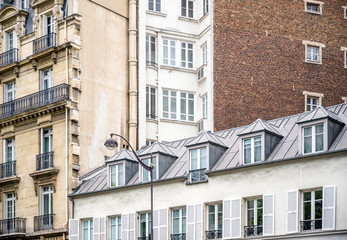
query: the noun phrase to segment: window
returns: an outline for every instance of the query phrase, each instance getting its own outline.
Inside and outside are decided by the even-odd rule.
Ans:
[[[146,159],[143,160],[143,163],[148,166],[150,166],[152,164],[154,165],[153,172],[152,171],[153,176],[153,180],[158,179],[157,173],[157,169],[158,169],[156,157],[152,157],[152,161],[150,161],[150,158]],[[146,182],[150,180],[150,172],[144,168],[142,167],[141,166],[142,170],[142,182]]]
[[[261,161],[261,146],[262,148],[261,140],[261,136],[255,136],[257,137],[248,138],[243,140],[243,156],[244,164],[247,164]]]
[[[223,208],[222,204],[213,204],[207,206],[208,214],[208,230],[206,233],[206,238],[209,239],[213,239],[222,238],[222,234],[223,214]]]
[[[206,63],[207,65],[208,60],[207,62],[207,44],[204,44],[202,47],[202,56],[204,66]]]
[[[151,214],[149,213],[143,213],[141,214],[140,215],[140,235],[139,233],[141,239],[146,239],[146,237],[150,239],[151,235]]]
[[[15,48],[17,48],[17,35],[15,30],[10,30],[12,31],[5,32],[6,44],[5,42],[6,51],[9,51]]]
[[[209,10],[209,5],[208,1],[210,0],[203,0],[203,15],[207,14]]]
[[[156,61],[156,37],[151,35],[146,34],[146,65],[155,66],[155,67],[157,66]]]
[[[12,82],[4,83],[4,101],[5,103],[8,102],[15,100],[16,90],[16,84],[13,80]]]
[[[184,239],[183,236],[185,236],[186,232],[186,209],[184,208],[179,208],[181,209],[176,209],[172,210],[172,234],[171,239]]]
[[[324,150],[324,129],[323,124],[317,124],[319,125],[315,125],[303,128],[303,142],[304,154],[311,153],[319,152]]]
[[[85,240],[93,240],[93,220],[86,220],[82,221],[82,239]]]
[[[309,111],[313,110],[319,106],[323,105],[322,104],[322,99],[324,96],[324,94],[318,93],[313,92],[303,91],[303,95],[305,96],[305,111]]]
[[[190,43],[181,42],[181,67],[186,68],[193,68],[193,45],[194,44]]]
[[[342,6],[343,10],[344,19],[347,19],[347,6]]]
[[[154,11],[161,12],[161,0],[148,0],[148,10]]]
[[[176,66],[176,41],[172,40],[163,39],[163,64],[166,65],[172,66]]]
[[[347,68],[347,47],[341,47],[341,51],[345,52],[344,53],[344,68]]]
[[[124,179],[123,174],[124,170],[123,163],[119,164],[118,164],[110,166],[110,185],[111,187],[120,186],[124,185],[123,180]]]
[[[308,45],[307,48],[307,61],[309,61],[318,62],[319,60],[319,47],[313,46]]]
[[[40,71],[40,80],[41,78],[40,84],[40,88],[41,90],[45,90],[50,88],[53,87],[53,69],[51,68],[43,70]]]
[[[301,230],[309,230],[322,229],[322,196],[323,198],[322,190],[317,190],[315,191],[311,191],[303,192],[302,195],[302,213]]]
[[[43,35],[48,35],[55,32],[54,19],[53,15],[43,15]],[[50,45],[52,44],[47,44]]]
[[[177,112],[179,112],[180,113],[179,118],[180,120],[185,121],[194,121],[194,95],[193,93],[189,93],[170,90],[163,90],[163,116],[164,118],[173,119],[177,119]],[[180,103],[178,106],[177,103],[177,98],[180,98],[178,99]]]
[[[245,235],[247,236],[251,236],[262,235],[263,231],[263,200],[264,199],[260,198],[259,199],[255,199],[249,200],[246,201],[246,218]]]
[[[27,0],[19,0],[19,8],[22,9],[26,9],[27,7]]]
[[[41,129],[41,152],[42,154],[52,152],[52,142],[53,132],[52,128],[48,128],[50,129]]]
[[[111,217],[110,220],[110,240],[120,240],[121,238],[121,216],[116,216],[118,217]]]
[[[147,139],[146,142],[146,146],[149,146],[158,141],[154,140]]]
[[[148,118],[155,119],[157,118],[156,111],[156,88],[152,87],[146,87],[146,117]]]
[[[53,195],[52,197],[53,191],[52,186],[44,186],[42,187],[41,188],[40,207],[40,215],[43,216],[45,216],[41,219],[40,223],[40,227],[42,227],[42,229],[46,229],[53,226]]]
[[[303,40],[303,44],[305,45],[305,62],[322,64],[322,48],[326,46],[323,44],[309,41]]]
[[[15,193],[6,193],[3,195],[5,195],[4,218],[5,219],[10,219],[15,218]],[[12,227],[8,229],[13,229],[14,227],[14,221],[12,224]]]
[[[193,0],[181,0],[181,16],[186,17],[193,18],[193,12],[194,12],[193,10],[194,4]]]
[[[323,2],[311,0],[304,0],[305,10],[305,12],[317,14],[322,14],[322,8]]]
[[[206,147],[202,147],[204,148],[201,148],[190,150],[190,170],[204,169],[207,168],[207,162]]]
[[[201,99],[202,103],[202,118],[207,118],[208,112],[208,105],[207,98],[207,94],[204,95],[204,97],[203,95]]]
[[[7,177],[14,176],[15,174],[15,139],[4,139],[3,142],[3,161],[4,165],[3,172],[3,177]]]

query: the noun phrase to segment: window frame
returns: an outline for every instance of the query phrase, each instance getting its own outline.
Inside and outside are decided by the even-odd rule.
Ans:
[[[208,46],[207,48],[207,43],[204,43],[201,47],[202,55],[202,59],[203,65],[207,65],[208,63],[208,54],[207,50]]]
[[[125,185],[125,164],[124,162],[120,162],[118,163],[117,163],[109,165],[109,186],[112,187],[117,187]],[[122,177],[122,184],[119,183],[119,166],[122,165],[122,168],[121,166],[123,176]],[[112,185],[112,179],[113,175],[115,176],[116,184],[114,185]],[[112,170],[115,166],[115,171],[113,174]]]
[[[82,240],[93,240],[94,230],[94,226],[93,226],[94,224],[93,219],[84,219],[81,224],[82,226],[81,225],[82,231]],[[84,232],[85,228],[87,231],[88,231],[88,236],[85,236],[85,232]],[[87,228],[84,227],[84,223],[87,223],[88,224]]]
[[[306,63],[321,64],[322,64],[322,49],[325,48],[325,45],[321,43],[315,42],[304,40],[301,42],[304,44],[305,48],[305,56],[304,60]],[[309,47],[313,47],[318,49],[318,55],[317,60],[314,60],[308,59],[308,48],[311,48]]]
[[[181,0],[180,11],[181,9],[180,14],[180,16],[185,18],[194,19],[194,15],[195,1],[193,0]],[[190,10],[189,6],[190,2],[192,4],[192,8]],[[183,4],[185,1],[185,11],[183,5]],[[190,16],[190,11],[192,12],[192,16]]]
[[[344,68],[347,69],[347,47],[341,47],[341,51],[345,52],[344,53]],[[347,6],[345,10],[345,11],[347,15]]]
[[[206,217],[206,221],[207,227],[206,225],[207,231],[222,230],[223,230],[223,202],[217,202],[215,203],[210,203],[206,204],[206,213],[207,213]],[[210,208],[209,208],[210,206],[214,206],[214,214],[213,212],[215,222],[214,223],[214,229],[210,229]],[[218,223],[219,217],[217,216],[221,213],[222,214],[221,217],[222,223],[221,228],[218,228]],[[219,206],[221,206],[221,210],[219,210]]]
[[[113,216],[109,217],[109,228],[110,240],[117,240],[121,239],[122,233],[121,226],[122,228],[121,219],[121,215],[116,215],[118,216]],[[115,238],[112,238],[112,227],[115,226]],[[112,219],[115,219],[115,224],[112,224]],[[120,226],[120,230],[119,228]],[[120,235],[120,239],[119,237]]]
[[[300,195],[300,209],[301,207],[299,222],[304,221],[305,216],[304,199],[304,194],[308,192],[312,193],[311,194],[311,198],[310,203],[311,210],[310,215],[311,215],[311,219],[306,219],[306,221],[311,220],[321,220],[323,223],[323,209],[324,211],[323,200],[324,197],[323,192],[323,188],[321,187],[317,187],[319,188],[305,189],[299,191]],[[315,214],[315,200],[316,202],[315,196],[315,192],[317,191],[321,191],[322,193],[322,198],[320,199],[322,202],[322,207],[321,212],[322,218],[320,219],[312,219],[312,214]],[[311,229],[307,230],[302,230],[300,224],[299,225],[300,231],[303,232],[311,231]],[[319,229],[314,229],[320,231],[323,229],[321,228]]]
[[[3,139],[3,163],[4,163],[15,161],[15,138],[5,138],[7,139]],[[12,157],[11,161],[9,161],[8,154],[8,148],[11,147],[12,154],[11,158]]]
[[[150,212],[142,212],[144,213],[139,213],[139,229],[138,227],[139,233],[139,237],[149,237],[151,235],[150,228],[150,224],[152,224],[152,217]],[[140,236],[142,235],[141,232],[141,215],[142,215],[145,214],[146,221],[145,219],[146,227],[145,225],[146,229],[146,236]]]
[[[159,12],[159,13],[162,12],[162,1],[160,0],[148,0],[147,5],[147,9],[148,11]],[[154,3],[153,4],[153,9],[150,9],[150,2]],[[157,9],[157,5],[159,1],[159,10]]]
[[[244,199],[244,206],[245,206],[244,210],[244,214],[245,220],[244,225],[245,227],[254,226],[262,226],[262,230],[261,234],[256,234],[248,236],[245,233],[245,237],[252,237],[263,236],[264,232],[264,196],[253,196],[255,197],[251,197]],[[253,201],[253,209],[251,209],[253,212],[253,217],[254,217],[253,221],[253,225],[249,225],[248,218],[248,211],[250,210],[248,207],[248,203],[249,201]],[[258,214],[257,214],[259,209],[261,209],[261,214],[262,218],[261,220],[261,224],[258,224]],[[261,200],[262,204],[261,208],[258,207],[258,200]]]
[[[11,210],[12,214],[13,212],[13,216],[10,218],[15,218],[16,214],[15,213],[16,197],[16,196],[15,192],[5,192],[4,195],[4,209],[3,213],[4,215],[4,219],[9,219],[8,215],[9,213],[8,209],[9,209],[8,203],[10,202],[12,203]],[[12,194],[12,196],[10,197],[7,196],[10,194]]]
[[[309,111],[308,110],[308,108],[307,104],[308,98],[317,98],[319,99],[318,104],[318,106],[322,106],[322,102],[324,95],[325,94],[313,92],[303,91],[303,95],[305,96],[305,112]],[[312,108],[310,111],[313,110]]]
[[[159,179],[159,154],[153,154],[151,158],[151,156],[147,156],[141,157],[141,161],[146,165],[149,166],[152,164],[154,165],[153,172],[152,171],[153,177],[153,181]],[[141,182],[149,182],[150,180],[150,172],[144,168],[139,164],[140,176]],[[155,159],[154,164],[152,160],[152,159]],[[146,174],[146,179],[144,179],[144,178]],[[150,160],[152,161],[149,161]]]
[[[53,214],[53,189],[52,185],[45,185],[40,187],[40,215],[47,215],[45,214],[44,213],[44,196],[47,195],[48,195],[49,199],[49,213],[47,214]],[[43,189],[47,187],[50,189],[46,190],[45,190]],[[50,219],[49,217],[48,219]]]
[[[264,156],[265,156],[264,149],[265,140],[264,133],[262,132],[260,133],[255,133],[246,135],[241,138],[241,147],[242,151],[240,155],[241,155],[241,164],[244,165],[252,164],[260,162],[265,161]],[[251,162],[249,163],[245,163],[244,145],[244,141],[250,139],[251,139]],[[254,139],[260,137],[260,143],[261,141],[260,149],[261,147],[260,157],[261,157],[259,161],[255,161],[254,154]]]
[[[179,40],[180,46],[180,68],[189,69],[193,69],[194,67],[194,44],[190,42],[180,41]],[[190,61],[189,57],[191,53],[191,59]],[[184,60],[183,58],[184,56]]]
[[[317,153],[327,151],[328,141],[327,137],[328,131],[327,127],[328,125],[327,119],[319,119],[321,120],[317,120],[304,123],[302,123],[298,126],[301,128],[299,132],[298,146],[299,146],[298,150],[299,154],[304,155],[314,154],[315,152],[308,153],[304,153],[304,142],[303,140],[304,134],[303,132],[305,127],[313,126],[323,124],[323,150]]]
[[[50,67],[42,69],[40,69],[40,90],[46,90],[53,87],[53,68],[51,65]],[[45,85],[45,81],[47,81],[47,88]],[[45,76],[46,72],[48,74]]]
[[[191,171],[203,169],[209,170],[209,157],[208,159],[209,153],[209,148],[207,144],[202,145],[198,146],[189,149],[189,170]],[[205,149],[206,154],[205,159],[206,157],[206,167],[204,168],[201,167],[201,149]],[[192,153],[193,151],[197,151],[197,168],[195,169],[192,168]]]
[[[204,16],[209,13],[209,0],[203,0],[203,9],[202,13],[203,11],[203,16]]]
[[[324,129],[324,123],[320,123],[316,124],[307,126],[303,126],[301,132],[302,130],[302,143],[303,153],[304,155],[309,154],[321,152],[323,152],[325,148],[324,147],[326,139],[325,140]],[[304,133],[306,128],[307,129],[310,128],[311,130],[311,148],[311,152],[309,152],[305,153],[305,133]],[[316,151],[317,145],[317,136],[318,134],[321,135],[323,135],[323,148],[324,149]],[[316,129],[318,126],[322,126],[323,128],[322,133],[319,133],[317,134]]]
[[[3,84],[4,88],[4,103],[11,102],[9,101],[14,101],[16,98],[16,81],[12,80],[14,81],[10,81],[6,82]],[[7,95],[11,92],[12,94],[12,98],[14,99],[9,100],[9,96]],[[8,87],[11,86],[11,88]]]
[[[151,34],[146,34],[146,66],[150,66],[157,67],[157,47],[158,43],[157,42],[157,38],[155,35]],[[154,50],[154,59],[152,59],[152,54],[151,54],[153,50]],[[153,43],[154,45],[154,49],[153,49]],[[154,41],[154,42],[152,41],[153,39]],[[148,48],[148,52],[147,50]]]
[[[195,108],[196,101],[195,97],[195,93],[191,92],[176,90],[163,88],[162,91],[162,118],[165,119],[186,122],[195,122],[195,118],[196,114]],[[182,110],[181,105],[183,100],[185,100],[185,112],[182,112]],[[192,107],[193,105],[192,113],[189,113],[191,109],[189,104],[192,100],[193,104]],[[172,102],[174,98],[175,100],[175,109],[173,112]],[[167,110],[168,111],[164,110],[164,102],[166,102],[167,100]],[[186,94],[186,98],[181,97],[181,94]],[[189,94],[193,96],[193,98],[189,98]],[[186,116],[186,119],[182,119],[183,116]],[[167,94],[164,94],[164,91],[167,91]],[[175,96],[172,94],[175,93]],[[167,116],[164,115],[167,114]]]
[[[172,223],[171,230],[172,234],[183,234],[187,232],[187,211],[186,207],[176,207],[178,208],[174,208],[171,210],[172,218],[171,216]],[[179,218],[178,216],[179,224],[179,231],[178,233],[174,233],[174,211],[178,211],[177,210],[179,211]],[[185,231],[183,231],[183,218],[186,218],[185,219]],[[183,217],[183,209],[185,212],[185,216]]]
[[[344,13],[343,17],[344,15],[344,19],[347,19],[347,6],[342,6],[343,10],[343,15]]]
[[[177,66],[177,52],[176,54],[177,48],[177,40],[175,40],[167,38],[162,38],[162,63],[164,66],[175,67]],[[165,56],[164,58],[165,48],[167,48],[167,59]],[[167,41],[167,44],[165,44],[165,41]],[[167,63],[164,62],[167,61]]]
[[[201,105],[202,109],[201,111],[201,115],[203,119],[207,119],[208,115],[208,95],[206,92],[201,98]]]
[[[146,119],[157,119],[157,88],[152,86],[148,86],[150,85],[146,86]],[[154,90],[154,103],[152,98],[153,96],[152,90]],[[152,107],[154,104],[154,109]],[[152,110],[154,110],[154,114],[152,111]]]
[[[51,127],[47,127],[49,128],[41,128],[40,131],[40,152],[41,154],[48,153],[53,151],[53,128]],[[44,147],[46,137],[47,139],[48,137],[49,144],[49,148],[48,152],[45,151],[45,147]],[[47,131],[49,132],[46,132]]]
[[[324,3],[320,1],[310,0],[303,0],[304,2],[304,11],[308,13],[316,14],[321,15],[323,14],[322,10],[323,6]],[[309,4],[316,5],[318,6],[319,10],[317,11],[309,10],[308,7]]]

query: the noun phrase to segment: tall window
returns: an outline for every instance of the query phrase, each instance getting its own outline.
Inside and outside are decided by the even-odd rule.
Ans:
[[[307,45],[307,58],[306,56],[307,61],[318,62],[320,61],[320,57],[319,54],[320,50],[319,47],[315,46]]]
[[[303,207],[302,205],[303,213],[303,221],[301,221],[301,229],[304,230],[310,230],[321,229],[322,227],[322,190],[315,190],[317,191],[313,191],[303,192],[302,201]]]
[[[139,236],[141,240],[143,239],[144,240],[151,237],[151,214],[149,213],[142,213],[144,214],[140,214],[140,232]]]
[[[12,82],[4,83],[4,102],[9,102],[15,100],[16,90],[16,84],[13,80]]]
[[[206,234],[207,235],[206,238],[209,239],[213,239],[222,238],[222,231],[223,217],[223,213],[222,208],[223,210],[222,204],[212,204],[207,206],[208,210],[208,230]]]
[[[15,218],[15,193],[6,193],[3,195],[5,195],[4,218],[4,219],[8,219]],[[13,229],[15,227],[13,226],[9,229]]]
[[[209,10],[209,5],[208,1],[210,0],[203,0],[203,15],[207,14]]]
[[[185,236],[186,232],[186,209],[184,208],[179,208],[181,209],[176,209],[172,210],[172,235],[171,239],[184,239],[183,236]]]
[[[188,68],[193,68],[193,45],[194,44],[190,43],[181,42],[181,67]]]
[[[151,158],[145,159],[144,158],[143,163],[148,166],[150,166],[152,164],[154,165],[153,172],[153,180],[158,179],[157,173],[158,173],[157,169],[158,169],[156,157],[152,157],[152,160],[149,159]],[[146,168],[141,167],[142,169],[142,181],[145,182],[149,181],[150,179],[150,172],[145,169]]]
[[[19,2],[20,6],[18,6],[22,9],[26,9],[27,7],[27,0],[20,0]]]
[[[243,140],[243,156],[244,164],[246,164],[261,161],[261,136],[257,136],[257,137],[248,138]]]
[[[120,240],[121,238],[121,216],[116,216],[118,217],[111,217],[110,220],[110,240]]]
[[[53,225],[53,215],[52,217],[53,211],[53,190],[51,185],[49,186],[45,186],[41,187],[41,195],[40,202],[41,200],[40,215],[43,216],[44,216],[41,221],[41,226],[39,227],[46,227],[46,228]]]
[[[194,121],[194,94],[190,93],[188,93],[180,92],[180,120],[187,121]]]
[[[40,85],[40,89],[43,90],[53,87],[53,69],[51,68],[43,70],[40,71],[40,79],[41,77]]]
[[[116,186],[120,186],[124,185],[123,180],[124,182],[123,177],[124,179],[123,174],[124,170],[123,163],[119,164],[118,164],[110,166],[110,186],[112,187]]]
[[[15,150],[15,139],[4,139],[3,142],[3,162],[5,163],[3,171],[3,176],[6,177],[14,176],[15,174]]]
[[[156,37],[151,35],[146,34],[146,63],[147,65],[156,66]]]
[[[246,236],[262,235],[263,229],[263,200],[264,199],[260,198],[259,199],[255,199],[249,200],[246,201],[246,225],[245,230]]]
[[[156,88],[152,87],[146,87],[146,117],[148,118],[155,119],[157,118],[156,111]]]
[[[6,51],[13,50],[11,49],[17,48],[17,38],[16,31],[14,30],[10,30],[12,31],[5,32],[5,40],[6,38],[5,47]]]
[[[161,12],[161,0],[148,0],[148,10],[154,11]]]
[[[307,111],[309,111],[313,110],[319,106],[319,98],[315,97],[309,97],[308,95],[307,100],[306,107]]]
[[[177,93],[176,91],[168,90],[163,90],[163,116],[164,118],[175,119],[177,118]]]
[[[207,160],[206,151],[206,147],[201,148],[195,149],[194,149],[190,151],[190,158],[191,168],[189,169],[194,170],[207,168]]]
[[[304,154],[309,153],[319,152],[324,150],[324,129],[323,124],[318,124],[320,125],[316,125],[303,128],[303,142]]]
[[[173,119],[177,119],[178,117],[177,113],[179,112],[179,119],[185,121],[194,121],[194,95],[193,93],[189,93],[181,92],[170,90],[163,90],[163,116],[164,118]],[[179,104],[177,104],[177,101],[179,101]]]
[[[43,35],[47,35],[51,33],[55,32],[54,21],[54,19],[53,15],[43,15]]]
[[[193,4],[194,6],[194,4],[193,0],[181,0],[181,16],[192,18],[193,18],[194,8]]]
[[[176,41],[174,40],[163,39],[163,64],[166,65],[172,66],[176,66]]]
[[[203,64],[207,64],[208,60],[207,59],[207,44],[204,44],[202,48],[202,54]]]
[[[53,145],[53,132],[52,128],[48,128],[50,129],[41,129],[41,152],[42,154],[51,152],[53,148],[52,143]]]
[[[85,240],[93,240],[93,220],[86,220],[82,221],[82,239]]]
[[[207,118],[208,112],[208,105],[207,98],[207,94],[206,94],[202,97],[201,102],[202,100],[202,118]]]

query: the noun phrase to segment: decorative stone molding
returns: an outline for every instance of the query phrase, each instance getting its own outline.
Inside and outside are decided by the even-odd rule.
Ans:
[[[37,60],[33,59],[31,62],[32,66],[35,71],[37,70]]]
[[[51,54],[51,58],[54,64],[58,63],[57,62],[57,53],[56,52],[52,52]]]
[[[14,68],[14,73],[17,79],[19,76],[19,67],[17,66],[15,67]]]
[[[2,200],[3,193],[8,192],[14,192],[16,197],[16,200],[18,200],[18,188],[20,180],[20,177],[15,176],[11,177],[0,179],[0,203]]]
[[[46,185],[51,184],[53,189],[54,193],[56,192],[56,185],[57,175],[59,171],[58,169],[54,168],[48,168],[50,169],[46,169],[34,172],[35,173],[28,174],[33,178],[34,182],[34,187],[35,195],[37,196],[39,191],[39,187],[42,185]]]

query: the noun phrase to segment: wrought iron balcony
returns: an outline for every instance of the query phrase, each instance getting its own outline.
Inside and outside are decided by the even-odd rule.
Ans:
[[[0,179],[9,177],[17,175],[16,174],[16,161],[11,161],[7,162],[0,164]]]
[[[69,100],[69,85],[65,84],[61,84],[51,88],[37,92],[33,94],[28,95],[24,97],[13,100],[0,105],[0,119],[6,118],[17,114],[38,108],[49,104],[63,100]]]
[[[34,219],[34,231],[41,231],[51,229],[53,229],[53,220],[54,214],[46,214],[48,215],[35,216]]]
[[[178,234],[171,234],[171,240],[186,240],[186,233],[180,233]]]
[[[206,235],[206,239],[221,239],[222,237],[222,229],[219,229],[215,230],[211,230],[205,231]]]
[[[25,233],[26,231],[26,219],[24,218],[12,218],[8,219],[0,220],[0,235],[18,233]]]
[[[138,240],[151,240],[151,236],[149,235],[150,236],[142,237],[138,237]]]
[[[301,229],[302,231],[309,230],[313,230],[322,229],[322,219],[316,219],[314,220],[308,220],[300,221]]]
[[[38,53],[55,46],[56,44],[56,33],[51,33],[44,36],[34,40],[33,43],[33,54],[34,54]]]
[[[36,156],[36,170],[38,171],[43,169],[52,168],[53,166],[53,151],[50,152],[37,155]]]
[[[150,61],[146,61],[146,65],[149,66],[158,67],[158,64],[155,62]]]
[[[18,61],[18,50],[19,49],[15,48],[0,54],[0,67],[3,67],[10,64]]]
[[[208,178],[206,174],[206,168],[202,169],[190,170],[188,175],[187,178],[187,184],[190,184],[203,182],[207,182]]]
[[[244,228],[245,232],[245,236],[258,236],[263,234],[263,225],[252,225],[248,226],[245,226]]]

